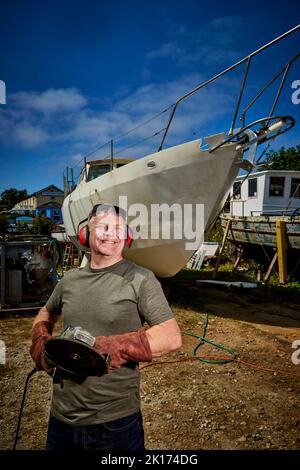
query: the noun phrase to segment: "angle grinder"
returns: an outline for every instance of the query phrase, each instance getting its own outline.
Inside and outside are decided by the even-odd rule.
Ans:
[[[56,372],[61,371],[74,381],[83,381],[88,376],[101,376],[108,371],[109,359],[109,354],[99,354],[94,347],[95,339],[89,332],[79,327],[75,327],[69,326],[63,330],[60,336],[51,338],[45,342],[45,357],[51,367],[56,368]],[[27,377],[25,384],[21,406],[19,414],[13,449],[14,451],[17,445],[22,416],[29,380],[38,370],[35,368],[30,371]],[[55,374],[53,379],[55,381]]]
[[[101,354],[93,347],[95,343],[95,338],[87,331],[79,327],[69,326],[62,331],[61,336],[51,338],[45,342],[45,357],[49,363],[49,365],[57,368],[68,374],[85,377],[88,376],[100,376],[107,372],[109,363],[109,354]]]

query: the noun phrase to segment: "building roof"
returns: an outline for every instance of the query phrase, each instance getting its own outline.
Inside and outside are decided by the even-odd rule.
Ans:
[[[60,192],[61,192],[63,196],[64,194],[63,190],[62,190],[56,186],[52,184],[40,190],[35,192],[30,195],[25,199],[24,200],[28,199],[34,196],[36,196],[42,193],[47,191],[52,190],[54,189],[55,191]]]

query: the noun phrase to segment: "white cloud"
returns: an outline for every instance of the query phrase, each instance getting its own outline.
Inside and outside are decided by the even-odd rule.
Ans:
[[[67,112],[70,112],[78,110],[84,107],[87,103],[86,97],[85,99],[76,88],[70,88],[66,89],[49,89],[41,93],[35,92],[25,92],[23,91],[12,94],[10,98],[15,107],[35,112],[39,112],[48,115]]]
[[[157,149],[163,134],[149,138],[166,126],[170,111],[164,113],[143,127],[139,124],[148,120],[165,108],[170,106],[182,95],[205,80],[200,74],[190,74],[170,82],[146,84],[131,93],[115,97],[108,110],[96,110],[93,99],[93,110],[89,105],[89,100],[76,89],[47,90],[43,92],[21,92],[14,94],[9,107],[0,111],[0,138],[4,145],[43,150],[47,144],[47,153],[57,154],[59,148],[65,160],[70,159],[70,164],[74,163],[74,155],[85,155],[102,143],[106,145],[92,155],[91,159],[109,155],[110,149],[109,140],[127,132],[136,127],[135,131],[116,141],[115,146],[116,152],[133,145],[139,144],[121,153],[128,155],[144,155]],[[190,100],[178,108],[167,143],[179,143],[196,130],[226,113],[229,101],[224,90],[229,89],[233,83],[224,81],[222,90],[218,85],[214,90],[200,91],[198,100]]]
[[[157,49],[148,52],[145,58],[148,61],[160,59],[168,59],[173,60],[175,65],[182,67],[189,65],[210,64],[223,64],[229,61],[238,58],[240,54],[235,45],[240,37],[242,24],[240,16],[230,16],[217,18],[208,23],[203,25],[195,30],[185,29],[181,24],[177,28],[175,24],[172,25],[174,40],[163,44]]]
[[[19,143],[22,147],[27,148],[32,148],[38,146],[45,143],[48,139],[48,135],[46,131],[37,126],[30,125],[29,123],[23,123],[21,124],[17,124],[14,129],[14,137],[17,143]]]
[[[169,42],[162,45],[159,49],[151,51],[146,55],[146,59],[150,59],[149,60],[153,59],[170,57],[170,58],[174,59],[179,56],[186,52],[184,48],[179,46],[177,41],[173,42]]]

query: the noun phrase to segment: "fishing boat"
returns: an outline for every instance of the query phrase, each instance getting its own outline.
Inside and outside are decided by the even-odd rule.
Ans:
[[[239,247],[247,245],[258,245],[262,247],[268,247],[277,248],[277,240],[276,223],[277,221],[284,222],[287,249],[300,250],[300,212],[289,215],[278,215],[251,216],[241,217],[221,216],[222,226],[225,231],[229,220],[231,222],[227,237],[228,241]]]
[[[245,83],[252,58],[299,29],[300,25],[270,42],[178,99],[174,104],[159,147],[156,151],[141,158],[134,159],[128,158],[123,159],[115,158],[112,144],[109,159],[85,160],[77,185],[64,200],[62,210],[64,225],[69,239],[81,250],[89,251],[80,245],[77,236],[80,227],[86,220],[88,214],[95,204],[106,203],[117,205],[125,204],[128,216],[128,222],[135,235],[132,245],[125,251],[124,256],[140,265],[149,268],[159,277],[173,276],[184,267],[193,254],[201,244],[220,213],[232,184],[241,169],[250,170],[253,166],[258,145],[276,137],[294,126],[294,119],[290,116],[274,115],[275,106],[284,83],[280,85],[270,114],[246,125],[245,115],[251,104],[242,110],[240,128],[235,127]],[[246,66],[237,102],[229,131],[203,137],[167,148],[163,148],[177,108],[184,101],[242,64]],[[163,218],[153,221],[153,207],[169,212],[169,237],[164,236],[164,223]],[[172,219],[172,210],[181,209],[182,219],[181,226],[190,225],[190,231],[183,230],[180,237],[176,235],[178,220]],[[205,209],[201,214],[201,237],[198,228],[191,230],[195,225],[198,205]],[[300,52],[286,63],[282,71],[285,77],[292,64],[300,54]],[[142,217],[138,217],[134,209],[138,206],[146,209]],[[193,209],[185,219],[185,210],[188,206]],[[260,89],[253,103],[263,93]],[[191,232],[195,238],[192,243]]]
[[[247,179],[241,176],[236,178],[230,190],[230,202],[221,217],[221,223],[224,230],[230,222],[227,239],[236,246],[245,247],[249,245],[276,248],[277,244],[276,221],[284,222],[283,226],[286,240],[287,249],[294,250],[300,250],[300,171],[282,170],[266,170],[251,173]]]

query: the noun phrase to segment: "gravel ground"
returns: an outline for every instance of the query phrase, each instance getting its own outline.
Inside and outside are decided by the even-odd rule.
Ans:
[[[202,287],[195,284],[172,284],[170,299],[176,317],[183,333],[201,334],[204,320],[204,312],[209,312],[209,323],[205,337],[237,351],[237,361],[224,364],[210,364],[193,359],[193,351],[198,342],[196,338],[184,334],[182,348],[174,353],[156,360],[151,366],[141,364],[142,383],[141,388],[146,444],[147,449],[300,449],[300,413],[299,409],[300,365],[294,365],[291,360],[293,340],[300,339],[300,320],[299,297],[277,298],[259,291],[226,291]],[[0,339],[6,341],[7,363],[0,366],[0,449],[12,449],[25,380],[33,365],[28,353],[32,317],[0,318]],[[21,425],[21,438],[18,443],[17,449],[44,449],[51,394],[51,379],[44,373],[36,373],[30,382]],[[225,351],[221,351],[210,345],[203,345],[198,351],[198,355],[229,356]]]

